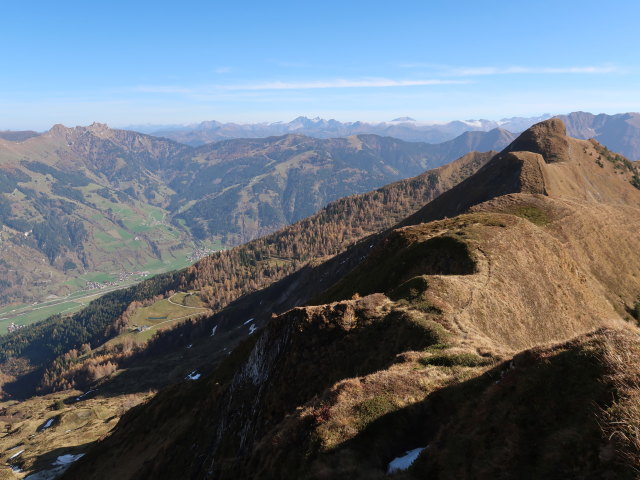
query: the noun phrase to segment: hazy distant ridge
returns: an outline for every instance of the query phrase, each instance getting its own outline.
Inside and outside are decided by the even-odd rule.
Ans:
[[[393,137],[407,141],[434,143],[440,143],[451,140],[467,132],[487,132],[497,128],[514,133],[521,132],[538,122],[551,118],[551,114],[545,114],[539,117],[513,117],[495,121],[483,119],[477,120],[454,121],[440,124],[418,122],[411,117],[400,117],[388,122],[376,123],[359,122],[343,122],[318,118],[299,117],[289,122],[242,124],[207,121],[198,124],[162,126],[158,125],[141,125],[125,128],[164,137],[183,143],[196,146],[221,140],[237,138],[259,138],[294,133],[320,138],[332,138],[363,134],[373,134]],[[602,114],[596,115],[586,112],[574,112],[567,115],[557,115],[566,123],[568,135],[582,139],[595,138],[605,146],[634,160],[640,159],[640,113],[624,113],[612,115]]]
[[[196,146],[221,140],[239,138],[258,138],[295,133],[320,138],[332,138],[363,134],[373,134],[393,137],[407,141],[417,141],[431,143],[443,143],[470,131],[488,131],[499,128],[513,132],[520,132],[540,121],[550,118],[549,113],[538,117],[523,118],[519,117],[507,118],[498,121],[480,120],[453,121],[439,124],[419,122],[410,117],[400,117],[388,122],[374,123],[360,122],[341,122],[333,119],[327,120],[316,117],[312,119],[301,116],[289,122],[259,123],[250,124],[222,123],[214,120],[188,125],[133,125],[124,128],[171,139],[183,143]]]

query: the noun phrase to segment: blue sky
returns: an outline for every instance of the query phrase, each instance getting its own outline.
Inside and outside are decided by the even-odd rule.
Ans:
[[[112,125],[185,123],[212,120],[244,122],[287,121],[299,115],[354,121],[383,121],[407,114],[421,121],[524,116],[580,110],[610,113],[640,110],[640,60],[637,37],[640,1],[435,1],[216,2],[112,1],[106,2],[3,2],[0,18],[0,129],[46,129],[55,123],[78,125],[99,121]]]

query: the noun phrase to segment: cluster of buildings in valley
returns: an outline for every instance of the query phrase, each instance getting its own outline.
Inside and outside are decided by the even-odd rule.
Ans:
[[[87,281],[85,285],[85,289],[90,290],[95,290],[118,286],[123,283],[131,280],[135,277],[140,280],[151,275],[150,271],[136,271],[132,272],[119,272],[117,280],[103,282],[91,281]],[[193,263],[217,251],[214,249],[198,247],[186,256],[189,262]]]
[[[7,330],[10,334],[11,333],[25,327],[25,325],[22,325],[16,324],[13,322],[12,322],[8,325]]]
[[[192,263],[197,261],[204,257],[209,255],[215,252],[216,251],[211,249],[205,248],[196,248],[194,251],[187,255],[187,259]]]
[[[124,282],[132,278],[133,277],[140,277],[142,278],[150,275],[150,271],[137,271],[133,272],[123,272],[119,273],[118,278],[118,282]]]
[[[130,280],[134,277],[143,278],[149,276],[151,272],[145,271],[137,271],[133,272],[122,272],[118,274],[118,279],[113,281],[102,282],[90,281],[86,282],[86,290],[104,289],[104,288],[117,286],[124,282]]]
[[[142,271],[124,272],[125,271],[118,273],[117,280],[103,282],[91,281],[87,281],[85,285],[85,289],[90,290],[96,290],[111,287],[115,287],[121,284],[134,279],[140,280],[151,275],[150,271]],[[189,262],[193,263],[217,251],[209,248],[197,247],[190,253],[186,257]]]
[[[113,281],[103,282],[88,281],[87,283],[86,281],[86,289],[88,290],[103,289],[112,286],[118,286],[118,282]]]

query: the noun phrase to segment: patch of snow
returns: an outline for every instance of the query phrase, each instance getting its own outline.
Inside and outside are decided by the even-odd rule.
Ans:
[[[467,120],[461,122],[467,125],[473,127],[481,128],[483,125],[481,121],[479,120]]]
[[[405,117],[401,117],[395,118],[389,122],[383,122],[386,123],[392,123],[390,124],[399,123],[416,123],[416,121],[414,118],[407,116],[403,116]]]
[[[43,426],[41,430],[44,430],[50,427],[53,423],[55,419],[55,417],[53,417],[48,420],[47,421]]]
[[[79,401],[86,396],[93,392],[97,391],[97,389],[92,389],[84,393],[77,397],[76,396],[76,401]]]
[[[244,325],[246,325],[254,321],[254,318],[252,318],[248,319],[248,320],[244,322]]]
[[[23,450],[21,450],[14,454],[10,457],[9,456],[9,460],[11,460],[21,455],[25,450],[24,448]]]
[[[388,465],[387,474],[389,474],[408,469],[418,457],[419,455],[426,447],[418,448],[406,452],[404,456],[398,457],[391,461]]]
[[[189,374],[185,377],[185,379],[192,380],[198,380],[201,376],[201,374],[197,373],[197,370],[195,370]]]
[[[16,465],[10,465],[11,470],[14,472],[18,473],[22,473],[22,471],[20,467]]]
[[[62,455],[57,457],[56,461],[52,464],[50,469],[38,471],[27,476],[24,480],[54,480],[60,477],[71,465],[74,462],[81,458],[84,454],[82,453],[77,455],[69,454]]]
[[[211,336],[214,336],[216,332],[217,328],[217,325],[212,328]]]
[[[253,334],[257,329],[253,323],[251,326],[250,324],[249,331],[249,335]]]
[[[84,456],[84,452],[76,455],[69,454],[67,454],[60,456],[59,455],[54,463],[54,465],[58,466],[63,465],[67,465],[72,463]]]

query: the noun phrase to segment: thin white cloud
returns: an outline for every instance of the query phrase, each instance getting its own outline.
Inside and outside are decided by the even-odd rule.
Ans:
[[[145,93],[204,95],[209,95],[218,92],[227,92],[258,91],[330,89],[361,88],[383,88],[465,84],[472,83],[468,80],[433,79],[411,80],[397,80],[384,78],[355,80],[351,79],[339,79],[322,81],[292,82],[279,81],[250,84],[224,84],[190,88],[186,87],[166,85],[143,85],[134,87],[130,90]]]
[[[397,67],[402,68],[412,69],[417,68],[424,68],[441,70],[445,69],[452,68],[446,65],[424,62],[408,62],[406,63],[402,63],[397,65]]]
[[[277,66],[285,68],[320,68],[324,65],[315,64],[307,62],[291,61],[287,61],[269,60]]]
[[[222,66],[215,69],[214,72],[218,74],[227,74],[232,72],[232,68],[228,66]]]
[[[462,67],[448,66],[426,63],[415,62],[397,65],[401,68],[414,69],[420,68],[434,70],[442,74],[450,76],[475,76],[498,75],[529,74],[596,74],[619,73],[623,71],[619,67],[610,65],[600,66],[582,66],[548,67],[513,66],[499,67],[494,66],[474,67]]]
[[[607,66],[603,67],[599,66],[571,67],[534,67],[513,66],[509,67],[489,67],[453,69],[449,74],[464,76],[497,75],[524,74],[602,74],[619,72],[618,68],[611,66]]]
[[[463,80],[429,79],[417,80],[396,80],[384,78],[370,79],[358,80],[340,79],[325,81],[297,82],[283,82],[279,81],[244,85],[243,84],[218,86],[222,90],[295,90],[318,89],[343,88],[377,88],[400,87],[422,86],[456,84],[465,84],[470,82]]]
[[[167,85],[143,85],[130,88],[131,91],[145,93],[153,93],[176,94],[188,94],[193,93],[192,89],[183,87]]]

